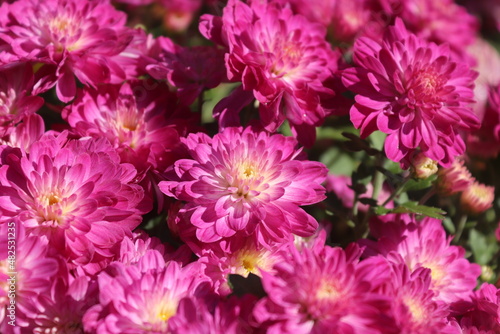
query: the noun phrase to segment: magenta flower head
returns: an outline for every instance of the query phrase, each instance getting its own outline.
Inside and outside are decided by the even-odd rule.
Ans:
[[[297,140],[279,134],[271,135],[263,131],[257,132],[250,128],[243,129],[230,127],[215,135],[213,139],[202,133],[191,134],[183,140],[192,159],[177,160],[167,177],[171,180],[160,182],[159,187],[167,195],[188,202],[179,210],[179,214],[188,216],[191,224],[196,227],[196,237],[203,242],[212,242],[231,236],[240,231],[247,235],[255,233],[259,243],[266,245],[275,242],[291,240],[293,234],[301,236],[311,236],[319,225],[315,219],[298,206],[313,204],[323,200],[325,191],[321,184],[326,178],[327,168],[319,162],[296,160],[301,151],[296,149]]]
[[[274,266],[274,274],[264,272],[262,282],[268,296],[258,301],[253,314],[256,322],[269,333],[381,333],[375,329],[380,326],[379,317],[379,311],[387,311],[380,295],[373,293],[373,288],[385,282],[388,278],[389,267],[387,261],[380,262],[379,259],[371,259],[364,264],[359,263],[360,248],[352,244],[346,250],[326,246],[322,248],[317,247],[313,249],[305,248],[300,252],[292,246],[288,257]]]
[[[408,167],[408,158],[419,146],[424,155],[444,166],[450,166],[455,156],[463,154],[466,145],[458,134],[457,129],[467,130],[479,127],[479,121],[473,112],[470,105],[473,101],[473,84],[476,74],[466,64],[454,60],[446,46],[427,42],[408,32],[401,20],[397,19],[395,26],[390,27],[380,44],[366,37],[359,38],[354,45],[354,60],[356,67],[345,70],[342,79],[347,88],[356,93],[355,102],[350,111],[350,117],[355,127],[360,129],[362,138],[377,130],[388,134],[385,143],[387,157]]]
[[[126,236],[131,236],[131,232],[142,220],[142,214],[148,211],[141,203],[144,195],[141,187],[133,183],[137,171],[131,164],[119,164],[119,157],[105,139],[94,140],[88,138],[80,140],[68,140],[64,133],[56,137],[46,136],[31,146],[29,154],[23,154],[17,149],[3,148],[0,172],[0,207],[3,213],[0,223],[16,218],[23,223],[28,234],[48,237],[51,246],[61,253],[71,262],[78,264],[92,263],[113,255],[110,249]]]
[[[453,305],[455,314],[454,315],[459,323],[463,333],[470,334],[492,334],[500,332],[500,290],[491,284],[483,283],[477,291],[475,291],[470,301],[466,301]]]
[[[476,281],[481,272],[480,266],[470,262],[464,257],[465,251],[462,247],[450,245],[451,238],[447,236],[440,220],[426,217],[420,222],[407,215],[402,215],[389,222],[372,221],[371,230],[374,236],[378,238],[377,242],[361,240],[361,243],[370,246],[366,253],[374,252],[382,255],[394,263],[405,263],[412,273],[419,268],[425,268],[430,269],[431,283],[430,287],[435,295],[433,299],[449,303],[468,298],[476,285]]]
[[[41,97],[31,95],[34,80],[32,66],[25,64],[18,64],[20,65],[10,66],[0,71],[0,138],[12,132],[16,124],[23,120],[26,117],[34,113],[43,105],[44,101]]]
[[[201,274],[199,263],[192,263],[184,267],[173,261],[166,263],[157,257],[150,253],[142,258],[137,265],[127,266],[119,262],[112,263],[107,271],[100,274],[98,279],[99,291],[99,302],[89,309],[83,317],[84,329],[89,332],[106,333],[171,333],[175,328],[176,318],[185,316],[178,313],[180,302],[184,299],[192,299],[206,295],[209,287]],[[203,300],[194,300],[192,304],[197,305],[202,304]],[[177,322],[184,323],[181,318]]]
[[[56,84],[57,97],[64,102],[69,102],[76,94],[76,84],[75,75],[83,84],[92,86],[109,81],[112,75],[124,76],[123,71],[109,58],[117,55],[125,48],[132,38],[131,30],[125,27],[126,15],[118,11],[106,0],[89,1],[73,0],[21,0],[9,5],[5,4],[0,8],[0,16],[9,18],[4,21],[0,21],[0,38],[7,46],[6,53],[10,53],[13,59],[20,61],[38,62],[46,64],[40,71],[47,76],[43,81],[46,89]]]
[[[210,89],[219,85],[222,81],[226,79],[226,71],[224,65],[224,52],[219,48],[207,46],[198,46],[190,48],[185,48],[178,45],[168,38],[164,37],[159,37],[156,41],[156,47],[162,49],[157,56],[158,61],[146,66],[147,72],[156,79],[161,80],[167,80],[170,85],[177,88],[177,94],[184,105],[191,105],[205,89]]]
[[[51,280],[56,277],[59,269],[58,258],[50,254],[47,239],[34,236],[26,236],[24,228],[20,222],[13,219],[8,222],[0,225],[0,266],[0,330],[4,333],[10,333],[13,327],[7,324],[12,321],[21,328],[28,326],[30,318],[34,317],[35,299],[41,294],[49,293]],[[16,302],[12,308],[10,301],[13,296]]]
[[[287,119],[300,142],[311,146],[315,137],[315,127],[320,125],[331,110],[322,104],[322,98],[330,98],[335,93],[324,85],[325,81],[332,78],[337,69],[337,62],[340,57],[340,53],[332,51],[325,38],[327,30],[321,24],[309,22],[303,15],[294,15],[291,10],[276,3],[253,1],[249,5],[237,0],[230,0],[224,10],[222,18],[209,15],[202,16],[200,26],[201,33],[209,39],[228,48],[225,58],[228,78],[232,81],[241,81],[245,97],[248,104],[252,99],[252,94],[259,102],[259,111],[262,124],[268,131],[274,131]],[[222,113],[219,120],[220,124],[227,124],[227,119],[235,116]],[[238,112],[234,104],[229,107],[230,113]],[[236,105],[241,97],[237,94],[232,97]]]
[[[88,89],[80,91],[78,97],[73,103],[63,110],[63,116],[73,128],[75,132],[83,137],[87,136],[97,138],[106,137],[119,154],[122,162],[134,164],[138,171],[139,177],[143,177],[147,170],[158,170],[163,171],[181,156],[174,151],[180,144],[180,136],[185,135],[191,123],[195,121],[188,110],[176,107],[178,102],[176,96],[168,91],[168,86],[156,82],[135,80],[121,85],[101,85],[98,89]]]
[[[419,268],[411,273],[405,263],[392,264],[391,278],[385,287],[385,293],[390,299],[391,309],[390,313],[394,320],[394,329],[390,333],[453,333],[448,323],[447,317],[449,314],[448,305],[443,302],[434,300],[434,292],[431,288],[431,279],[430,270],[425,268]]]

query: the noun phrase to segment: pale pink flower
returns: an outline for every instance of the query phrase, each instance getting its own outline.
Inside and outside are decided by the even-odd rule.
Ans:
[[[460,204],[463,211],[473,214],[479,214],[487,210],[492,207],[495,197],[495,188],[492,186],[488,186],[480,183],[476,181],[474,181],[463,191],[460,197]]]
[[[360,242],[369,246],[366,254],[380,254],[395,263],[405,263],[412,273],[419,268],[430,268],[431,282],[431,288],[435,295],[434,299],[448,303],[468,298],[476,285],[476,281],[481,272],[480,266],[470,262],[464,257],[465,251],[461,246],[450,246],[451,237],[447,237],[446,233],[439,220],[427,217],[420,221],[415,220],[408,215],[401,215],[387,222],[373,220],[371,226],[371,232],[378,240],[377,242],[365,240]]]
[[[319,184],[325,180],[327,168],[319,162],[297,160],[300,150],[296,149],[297,142],[292,138],[277,134],[271,135],[263,131],[258,132],[250,128],[243,129],[230,127],[215,135],[213,139],[202,133],[191,134],[183,140],[192,159],[177,160],[167,177],[171,180],[160,182],[159,187],[167,195],[187,202],[179,211],[180,215],[185,215],[196,228],[196,237],[203,242],[213,242],[231,236],[240,231],[247,235],[255,234],[255,238],[264,245],[291,240],[294,234],[302,236],[311,236],[319,225],[315,219],[298,206],[313,204],[324,199],[324,188]]]
[[[20,150],[3,147],[0,175],[0,185],[1,189],[0,204],[3,213],[0,222],[17,219],[23,223],[28,234],[47,237],[51,245],[72,262],[78,264],[99,261],[103,258],[112,256],[110,249],[126,236],[131,236],[131,231],[138,226],[142,219],[141,215],[149,210],[142,201],[144,194],[142,188],[133,182],[137,172],[131,164],[119,164],[119,157],[105,139],[94,140],[89,138],[78,140],[69,140],[64,133],[56,137],[48,135],[32,145],[29,154],[23,154]]]
[[[408,158],[418,147],[428,157],[444,166],[450,166],[455,157],[465,153],[465,144],[456,129],[467,130],[478,127],[479,123],[470,106],[473,101],[473,81],[477,74],[470,70],[467,64],[454,60],[446,47],[427,42],[408,32],[399,18],[394,26],[389,27],[381,43],[365,37],[359,38],[355,43],[353,56],[356,67],[349,68],[343,72],[343,83],[356,94],[356,103],[351,107],[350,118],[356,128],[360,128],[361,136],[366,137],[377,129],[389,135],[385,140],[385,152],[390,159],[408,166]]]
[[[436,185],[437,191],[443,195],[447,196],[463,191],[473,183],[474,179],[466,166],[464,166],[464,160],[460,158],[456,158],[453,162],[451,166],[447,168],[443,168],[439,169],[438,174],[438,179]]]
[[[68,102],[76,95],[76,78],[85,85],[95,86],[100,83],[109,82],[112,75],[117,75],[123,79],[124,75],[119,68],[110,58],[119,54],[125,48],[132,38],[131,30],[125,27],[126,17],[125,13],[119,12],[106,0],[46,0],[42,1],[34,0],[21,0],[9,5],[5,4],[0,8],[0,16],[9,18],[4,21],[0,21],[0,39],[8,45],[7,53],[19,61],[38,62],[46,64],[38,72],[46,75],[37,88],[43,90],[55,85],[58,98],[64,102]]]
[[[224,9],[222,17],[207,15],[202,16],[199,29],[205,37],[227,47],[226,60],[227,75],[230,81],[242,81],[242,87],[225,100],[227,107],[221,105],[213,111],[226,109],[218,115],[220,125],[239,126],[237,114],[241,108],[238,104],[248,105],[255,97],[259,102],[259,112],[262,125],[269,131],[275,131],[286,119],[300,142],[309,146],[313,144],[315,137],[315,127],[321,125],[325,118],[333,112],[325,103],[325,99],[329,99],[336,94],[326,84],[326,80],[332,80],[336,71],[340,53],[332,50],[326,39],[326,28],[320,24],[309,22],[303,15],[294,15],[291,10],[276,3],[268,3],[264,1],[252,1],[250,6],[239,0],[230,0]]]

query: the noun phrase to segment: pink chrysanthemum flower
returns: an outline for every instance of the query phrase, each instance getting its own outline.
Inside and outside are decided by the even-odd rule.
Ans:
[[[468,153],[482,157],[489,158],[496,157],[500,152],[500,84],[497,83],[493,86],[488,86],[489,91],[488,92],[487,102],[488,102],[481,115],[481,127],[478,129],[467,134],[466,139]]]
[[[455,157],[464,153],[465,146],[456,129],[468,129],[478,127],[479,123],[470,106],[473,101],[473,82],[476,76],[475,72],[471,71],[465,63],[455,62],[445,46],[438,46],[420,39],[407,31],[402,21],[398,19],[395,26],[389,27],[381,44],[367,38],[359,38],[354,45],[354,61],[357,66],[344,71],[342,79],[347,88],[357,94],[355,98],[356,102],[350,110],[351,120],[356,128],[360,128],[361,136],[366,137],[377,129],[388,134],[385,143],[385,153],[392,160],[408,166],[407,157],[418,148],[428,157],[444,166],[449,166]]]
[[[31,91],[33,87],[33,71],[31,66],[26,64],[21,64],[16,66],[12,66],[5,69],[0,70],[0,138],[13,131],[15,125],[28,116],[36,112],[42,106],[44,102],[43,98],[36,96],[31,96]]]
[[[231,289],[228,283],[229,274],[237,274],[244,277],[248,277],[250,273],[261,277],[262,271],[271,272],[274,265],[282,260],[282,252],[288,248],[289,244],[279,244],[273,245],[272,249],[268,249],[257,243],[255,239],[246,237],[236,237],[232,236],[229,249],[223,247],[218,243],[211,247],[210,243],[206,249],[202,250],[199,262],[205,264],[205,274],[212,279],[214,291],[221,295],[227,295],[231,293]]]
[[[500,332],[500,291],[492,284],[483,283],[479,289],[475,291],[471,301],[466,301],[453,305],[455,316],[464,334],[494,334]]]
[[[173,329],[171,325],[175,320],[180,302],[184,298],[194,298],[199,295],[206,293],[206,279],[201,277],[201,268],[196,262],[182,268],[177,262],[172,261],[167,263],[154,261],[154,265],[145,265],[140,262],[149,262],[148,255],[135,266],[126,266],[119,262],[114,263],[104,272],[100,274],[98,279],[99,287],[99,303],[88,310],[83,319],[85,330],[90,332],[107,333],[170,333]],[[199,300],[194,302],[194,305],[203,301]]]
[[[115,150],[119,153],[121,161],[133,164],[138,169],[138,179],[142,179],[148,170],[163,171],[180,157],[176,150],[180,143],[180,136],[186,135],[191,123],[195,120],[190,115],[189,110],[177,107],[177,100],[174,94],[169,92],[166,85],[148,81],[134,81],[121,85],[101,85],[98,90],[92,89],[81,91],[76,101],[63,110],[63,116],[73,128],[78,135],[96,138],[107,138]]]
[[[411,32],[423,39],[439,44],[448,43],[457,54],[464,56],[466,46],[472,44],[475,40],[478,29],[478,24],[477,19],[464,8],[452,0],[378,0],[385,11],[385,14],[394,17],[400,17]]]
[[[293,138],[278,134],[270,135],[266,132],[256,132],[251,128],[226,128],[223,132],[216,134],[213,139],[202,133],[192,134],[183,140],[192,159],[182,159],[176,162],[169,175],[170,181],[159,182],[160,189],[169,196],[188,202],[179,212],[189,215],[191,223],[197,228],[196,235],[201,242],[212,242],[234,235],[238,230],[247,235],[255,233],[258,242],[264,245],[290,240],[293,234],[308,236],[313,234],[318,225],[315,219],[298,206],[313,204],[324,199],[324,188],[319,184],[325,180],[327,168],[319,162],[295,160],[300,153]]]
[[[318,250],[305,248],[300,252],[292,247],[288,257],[274,266],[275,274],[263,273],[262,284],[268,296],[258,301],[253,314],[256,322],[269,333],[381,333],[377,329],[380,325],[379,318],[380,312],[386,311],[382,296],[372,293],[372,289],[386,281],[389,266],[371,259],[361,266],[358,262],[361,251],[358,246],[352,245],[345,250],[338,248],[324,247]],[[365,275],[370,273],[369,277]]]
[[[40,115],[36,114],[31,114],[31,115],[24,117],[21,123],[17,124],[8,135],[0,138],[0,145],[6,145],[12,147],[16,147],[21,148],[21,150],[25,152],[29,152],[31,145],[40,139],[44,135],[45,131],[45,124],[43,119]]]
[[[52,276],[46,292],[32,299],[33,307],[30,311],[26,332],[35,333],[62,333],[75,334],[83,332],[83,327],[82,318],[86,310],[97,302],[97,283],[85,274],[81,275],[76,273],[80,270],[71,271],[61,262],[58,274]]]
[[[378,238],[377,242],[365,240],[360,242],[370,246],[365,254],[381,254],[394,263],[405,263],[412,272],[421,267],[431,269],[431,288],[435,294],[434,299],[448,303],[469,298],[472,291],[481,272],[480,266],[470,262],[464,258],[465,250],[458,246],[450,246],[451,238],[446,236],[446,233],[439,220],[427,217],[420,221],[416,221],[407,215],[396,216],[395,221],[383,222],[373,220],[371,226],[371,233]]]
[[[205,89],[210,89],[219,85],[226,77],[224,62],[224,52],[218,48],[206,46],[200,46],[189,48],[184,48],[175,44],[170,39],[163,37],[157,38],[158,47],[162,48],[160,53],[157,57],[159,61],[151,64],[146,67],[148,73],[156,79],[161,80],[167,80],[169,84],[177,88],[177,94],[184,105],[191,105]]]
[[[56,277],[59,268],[58,259],[55,255],[49,254],[47,238],[32,236],[26,236],[23,226],[15,220],[11,220],[7,223],[0,225],[0,268],[0,330],[4,333],[8,333],[13,327],[7,324],[12,321],[20,328],[28,327],[29,319],[34,316],[35,302],[38,295],[49,293],[51,280]],[[10,297],[15,298],[15,305],[11,306]]]
[[[177,334],[183,334],[187,333],[194,334],[216,333],[232,334],[253,333],[257,330],[251,327],[250,320],[252,310],[257,298],[249,293],[239,298],[234,295],[226,299],[219,300],[213,311],[209,310],[213,307],[202,303],[194,304],[195,300],[186,298],[179,303],[178,312],[179,316],[171,320],[176,327],[168,333]]]
[[[206,15],[201,18],[200,30],[204,36],[213,41],[228,47],[226,58],[227,77],[232,81],[242,81],[244,92],[234,95],[227,114],[221,114],[219,121],[221,125],[228,124],[236,126],[234,113],[238,111],[235,106],[243,100],[250,103],[252,94],[259,102],[259,111],[262,124],[268,131],[274,131],[287,119],[301,143],[312,146],[315,136],[315,130],[332,111],[322,104],[322,99],[331,97],[335,93],[325,86],[324,82],[332,78],[337,69],[340,53],[332,51],[330,46],[325,39],[327,29],[318,23],[311,23],[301,15],[294,15],[291,10],[276,3],[253,1],[249,5],[237,0],[230,0],[224,9],[222,18]],[[233,122],[227,121],[233,117]]]
[[[431,279],[430,270],[426,268],[419,268],[410,273],[406,264],[392,264],[391,279],[384,286],[385,289],[384,294],[390,298],[390,315],[394,320],[394,326],[390,332],[395,334],[404,333],[409,333],[422,334],[426,333],[433,334],[450,333],[452,330],[448,324],[447,316],[449,315],[448,304],[434,300],[435,293],[431,289]]]
[[[105,257],[113,256],[110,249],[126,236],[131,236],[131,232],[142,220],[141,215],[149,210],[142,201],[144,192],[141,187],[133,183],[137,171],[132,165],[119,163],[119,158],[105,139],[94,140],[88,138],[80,140],[68,140],[64,132],[57,137],[47,136],[32,145],[29,154],[23,154],[17,149],[4,148],[0,170],[0,185],[1,189],[0,204],[3,213],[0,222],[4,222],[14,218],[19,219],[24,225],[28,234],[47,237],[51,245],[72,262],[79,264],[98,261]]]
[[[125,27],[126,15],[118,11],[106,0],[91,1],[87,0],[21,0],[9,5],[5,4],[0,8],[0,16],[9,18],[4,21],[0,21],[0,37],[8,46],[8,52],[21,61],[41,62],[47,64],[40,71],[48,76],[43,80],[51,83],[46,88],[56,84],[57,97],[67,103],[76,95],[76,84],[75,75],[82,84],[93,86],[100,83],[109,82],[112,74],[117,74],[122,71],[110,58],[120,53],[130,41],[132,36],[129,29]]]

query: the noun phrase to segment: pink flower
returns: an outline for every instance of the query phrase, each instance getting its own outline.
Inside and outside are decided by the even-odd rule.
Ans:
[[[465,250],[458,246],[450,246],[451,238],[447,237],[444,229],[439,220],[427,217],[420,221],[416,221],[407,215],[398,216],[394,221],[384,222],[372,220],[371,229],[372,234],[378,238],[377,242],[365,240],[360,242],[371,247],[366,254],[380,254],[395,263],[405,263],[412,273],[419,268],[430,268],[431,282],[431,288],[435,294],[434,300],[450,303],[459,300],[468,298],[476,285],[476,281],[481,272],[480,266],[470,262],[464,258]]]
[[[202,303],[198,303],[193,299],[185,298],[180,301],[177,313],[179,316],[170,320],[175,327],[168,332],[175,334],[182,334],[187,333],[194,334],[217,333],[232,334],[251,333],[255,332],[255,328],[252,328],[250,324],[250,318],[252,310],[257,298],[249,293],[239,298],[234,295],[226,299],[219,300],[212,312],[212,306]]]
[[[30,318],[34,316],[35,302],[38,295],[49,293],[51,280],[56,277],[59,268],[58,259],[55,255],[50,254],[47,239],[34,236],[26,236],[22,224],[15,219],[11,219],[8,223],[0,224],[0,267],[0,330],[5,333],[12,328],[6,323],[13,320],[17,326],[23,328],[28,326]],[[7,308],[11,305],[9,297],[15,297],[15,309]]]
[[[40,69],[40,73],[45,74],[45,78],[38,88],[42,90],[52,87],[55,83],[58,98],[64,102],[68,102],[76,95],[76,83],[75,76],[85,85],[95,86],[100,83],[109,82],[112,75],[119,75],[123,80],[124,75],[116,64],[109,58],[119,54],[127,45],[132,38],[130,30],[125,27],[126,17],[124,13],[119,12],[106,0],[89,1],[71,0],[22,0],[9,5],[4,4],[0,9],[0,15],[9,18],[4,22],[0,22],[0,37],[8,46],[8,53],[19,61],[32,61],[47,64]]]
[[[44,101],[41,97],[31,95],[34,80],[32,66],[25,64],[19,64],[0,70],[0,138],[12,132],[15,126],[26,117],[34,113],[43,105]]]
[[[191,105],[205,89],[210,89],[216,87],[225,79],[224,52],[217,48],[205,46],[200,46],[189,48],[184,48],[173,43],[170,39],[161,37],[157,39],[158,47],[162,48],[160,53],[157,57],[159,61],[146,67],[148,73],[155,78],[159,80],[167,80],[169,84],[177,88],[177,94],[184,105]]]
[[[228,102],[228,111],[220,115],[219,124],[239,125],[234,114],[240,110],[235,106],[243,100],[246,104],[250,103],[252,94],[259,102],[259,112],[262,125],[269,131],[275,131],[285,119],[289,121],[292,129],[301,142],[309,146],[314,142],[315,130],[333,110],[324,105],[324,99],[328,99],[335,95],[333,91],[325,86],[325,81],[333,79],[341,53],[332,51],[330,46],[325,39],[326,30],[322,25],[310,22],[302,15],[294,15],[290,9],[284,8],[278,4],[254,1],[249,5],[237,0],[230,0],[224,9],[222,18],[209,15],[201,16],[200,30],[205,37],[228,48],[225,58],[228,78],[232,81],[242,81],[244,92],[238,91]]]
[[[233,236],[230,241],[228,247],[224,247],[219,243],[209,244],[201,251],[201,255],[198,262],[205,264],[205,274],[212,279],[214,291],[221,295],[228,295],[232,292],[228,282],[229,274],[237,274],[244,277],[248,277],[250,273],[261,277],[263,271],[272,273],[274,265],[282,260],[283,255],[282,253],[288,249],[289,244],[276,244],[270,249],[265,248],[261,245],[257,243],[255,239],[241,236],[237,237]]]
[[[410,272],[405,263],[399,264],[392,264],[391,269],[391,277],[382,287],[384,295],[390,298],[390,311],[388,314],[392,318],[393,328],[386,333],[432,333],[436,334],[445,333],[453,333],[453,329],[449,324],[447,317],[449,313],[448,305],[441,301],[434,300],[435,293],[431,288],[431,279],[430,270],[422,267]]]
[[[356,128],[360,128],[362,137],[366,137],[377,129],[388,134],[385,143],[385,153],[392,160],[408,166],[407,157],[419,147],[423,154],[445,166],[449,166],[455,157],[464,153],[465,146],[463,141],[456,131],[460,128],[466,130],[477,127],[479,123],[470,106],[473,101],[473,81],[477,75],[466,64],[454,61],[446,47],[427,42],[408,32],[401,20],[397,20],[395,26],[389,27],[381,44],[364,37],[357,40],[354,47],[354,61],[357,66],[343,71],[343,83],[356,94],[356,102],[352,107],[350,113],[351,120]]]
[[[175,329],[176,318],[184,316],[177,314],[180,303],[184,298],[190,299],[207,293],[206,279],[202,278],[199,265],[195,262],[183,268],[176,262],[172,261],[167,263],[155,261],[149,266],[141,262],[150,262],[147,255],[135,266],[126,266],[119,262],[112,263],[106,272],[101,273],[98,278],[99,290],[99,302],[87,311],[83,318],[85,330],[90,332],[109,333],[137,333],[142,332],[169,333]],[[203,300],[195,300],[194,305],[201,304]]]
[[[166,85],[150,81],[133,81],[120,85],[101,85],[98,89],[89,89],[79,92],[78,98],[73,103],[63,110],[63,116],[79,135],[97,138],[107,138],[113,147],[119,153],[122,162],[134,164],[138,171],[138,178],[142,179],[148,170],[163,171],[181,156],[176,151],[180,143],[180,136],[186,135],[194,120],[187,109],[177,107],[177,100],[174,94],[170,93]]]
[[[469,133],[466,138],[468,153],[482,157],[489,158],[496,157],[500,152],[500,85],[497,81],[497,84],[488,87],[487,105],[485,107],[481,116],[481,127],[478,129]]]
[[[447,42],[455,52],[461,56],[465,56],[465,47],[474,42],[478,31],[478,24],[477,19],[464,8],[452,0],[378,0],[385,10],[385,14],[394,17],[392,18],[400,17],[404,22],[409,31],[421,38],[439,45]]]
[[[17,149],[3,148],[0,172],[0,184],[1,190],[0,205],[3,213],[0,222],[17,219],[23,223],[28,234],[48,237],[51,246],[69,259],[72,263],[81,264],[99,261],[103,258],[112,256],[110,249],[126,236],[130,236],[132,231],[141,221],[141,215],[149,210],[142,201],[143,197],[143,189],[133,182],[137,172],[132,165],[119,163],[119,158],[105,139],[94,140],[89,138],[80,140],[68,140],[65,133],[56,137],[47,136],[32,145],[29,154],[23,154]]]
[[[329,29],[329,32],[337,43],[352,43],[356,36],[367,30],[371,30],[374,26],[374,8],[370,8],[372,4],[366,0],[292,0],[290,1],[284,0],[279,2],[289,3],[295,12],[304,16],[310,21],[320,23]]]
[[[192,134],[183,140],[192,159],[181,159],[175,163],[168,177],[170,181],[160,182],[159,187],[166,195],[188,202],[178,213],[187,216],[196,228],[196,237],[203,242],[212,242],[231,236],[240,231],[246,235],[255,234],[258,242],[264,245],[291,240],[293,234],[308,236],[314,233],[319,223],[298,206],[313,204],[324,199],[324,188],[319,184],[325,180],[327,168],[319,162],[296,160],[300,152],[296,147],[296,141],[292,138],[279,135],[270,135],[266,132],[256,132],[251,128],[227,128],[222,132],[215,135],[213,139],[202,133]]]
[[[483,283],[479,289],[475,291],[471,301],[466,301],[458,303],[453,306],[455,314],[454,315],[457,319],[462,329],[462,333],[469,334],[492,334],[500,332],[500,291],[492,284]]]
[[[256,322],[269,333],[323,333],[327,332],[342,333],[381,333],[377,328],[382,325],[379,321],[380,312],[387,311],[386,306],[381,295],[373,293],[373,289],[387,280],[388,265],[381,262],[374,258],[361,265],[358,261],[361,250],[356,245],[352,245],[344,251],[340,248],[324,247],[320,249],[311,249],[305,248],[300,252],[291,246],[289,256],[274,266],[275,274],[263,273],[262,283],[268,296],[258,301],[253,314]]]
[[[463,191],[469,187],[475,180],[466,166],[464,166],[464,161],[460,158],[456,158],[452,164],[449,168],[441,168],[438,172],[438,180],[436,184],[438,192],[445,196],[447,196]]]
[[[9,146],[14,147],[18,147],[25,152],[29,152],[31,145],[40,139],[44,135],[45,131],[45,126],[43,118],[37,114],[31,114],[31,115],[24,117],[21,123],[17,124],[15,127],[11,128],[11,132],[6,136],[0,138],[0,144]]]
[[[51,291],[39,295],[35,304],[37,308],[35,313],[31,315],[29,328],[35,333],[45,333],[49,332],[56,333],[60,332],[67,333],[81,333],[83,330],[82,318],[87,309],[96,302],[96,289],[95,282],[89,282],[88,277],[83,276],[76,278],[72,278],[70,283],[60,276],[53,279],[48,287]]]
[[[478,214],[482,213],[492,207],[495,197],[494,195],[495,189],[493,186],[488,186],[480,183],[474,180],[462,193],[460,199],[460,204],[462,209],[466,212],[473,214]]]

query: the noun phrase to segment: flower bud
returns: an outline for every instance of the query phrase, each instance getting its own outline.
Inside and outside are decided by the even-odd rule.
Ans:
[[[429,177],[437,173],[438,169],[438,163],[430,158],[426,156],[422,153],[417,154],[412,160],[411,165],[413,177],[420,179],[424,179]]]
[[[472,182],[463,192],[461,196],[460,201],[463,210],[469,213],[475,214],[479,214],[485,211],[491,207],[493,203],[494,197],[494,187],[485,185],[478,182]]]

